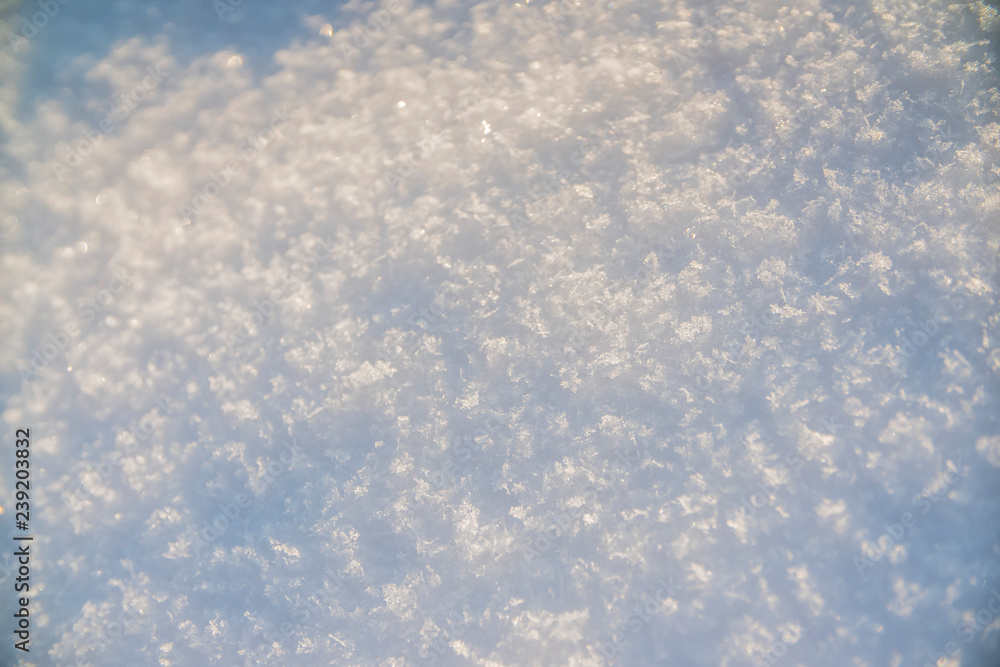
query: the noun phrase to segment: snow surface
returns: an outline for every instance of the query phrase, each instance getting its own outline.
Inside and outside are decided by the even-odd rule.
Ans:
[[[20,654],[5,630],[0,662],[30,665],[471,665],[924,666],[944,651],[939,666],[996,666],[1000,631],[990,591],[1000,590],[1000,314],[997,309],[1000,194],[996,8],[983,3],[766,1],[456,2],[115,2],[65,1],[29,41],[13,38],[45,2],[4,3],[0,64],[3,419],[6,442],[17,428],[32,428],[33,474],[32,653]],[[12,449],[5,448],[0,505],[13,505]],[[1,558],[3,615],[13,607],[11,556]],[[11,511],[3,515],[3,539],[14,533]]]

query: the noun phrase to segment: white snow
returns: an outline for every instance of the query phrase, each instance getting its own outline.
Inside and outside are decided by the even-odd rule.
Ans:
[[[997,309],[1000,193],[996,7],[982,3],[666,2],[295,2],[188,1],[149,3],[28,0],[3,6],[0,72],[1,369],[5,443],[18,427],[32,429],[32,652],[17,652],[5,630],[0,663],[32,665],[473,665],[924,666],[990,667],[1000,650],[1000,428],[1000,314]],[[14,604],[12,548],[0,547],[3,610]],[[13,475],[3,474],[4,539],[13,534]]]

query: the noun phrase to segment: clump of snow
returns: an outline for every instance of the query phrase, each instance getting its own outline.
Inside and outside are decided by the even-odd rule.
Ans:
[[[225,1],[152,7],[66,5],[27,41],[4,38],[2,122],[3,401],[6,430],[31,427],[35,549],[32,654],[3,656],[26,664],[165,665],[602,665],[911,665],[949,656],[962,666],[987,665],[999,646],[995,625],[978,615],[1000,584],[994,526],[998,516],[997,374],[1000,370],[997,288],[1000,135],[994,6],[876,1],[870,7],[801,3],[475,3],[353,2],[332,9],[305,2],[267,8]]]

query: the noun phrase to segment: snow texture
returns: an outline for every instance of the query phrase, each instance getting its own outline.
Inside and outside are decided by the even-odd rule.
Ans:
[[[184,0],[156,3],[34,0],[4,4],[0,64],[1,376],[5,443],[19,427],[33,431],[32,653],[17,652],[5,630],[0,663],[30,665],[400,665],[995,666],[1000,647],[1000,391],[998,11],[992,4],[902,0],[684,3],[671,0],[327,3]],[[13,448],[4,447],[0,504],[13,504]],[[3,546],[1,607],[10,627],[12,558]],[[5,512],[1,539],[14,535],[12,511]]]

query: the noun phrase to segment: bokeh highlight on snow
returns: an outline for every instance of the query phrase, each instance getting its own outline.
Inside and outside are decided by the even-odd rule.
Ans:
[[[23,656],[4,638],[0,663],[32,665],[600,665],[990,667],[1000,656],[1000,314],[997,309],[1000,194],[996,6],[988,3],[771,1],[350,2],[205,0],[149,3],[37,0],[4,4],[0,62],[0,223],[3,434],[33,429],[33,652]],[[11,556],[2,555],[0,611],[13,605]],[[12,503],[12,451],[5,447],[0,505]]]

